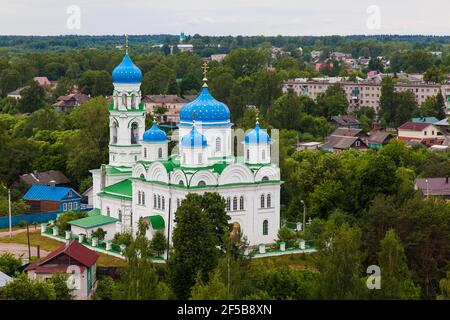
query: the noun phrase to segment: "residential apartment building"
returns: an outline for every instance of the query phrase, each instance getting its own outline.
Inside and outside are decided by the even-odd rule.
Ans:
[[[306,95],[315,101],[320,94],[325,92],[329,86],[339,83],[343,89],[347,97],[349,104],[349,112],[359,107],[371,107],[377,112],[379,111],[381,94],[381,83],[377,82],[357,82],[329,80],[309,81],[306,79],[290,79],[285,82],[283,86],[283,91],[286,92],[291,89],[299,95]],[[427,97],[437,95],[441,90],[445,100],[448,113],[450,113],[450,84],[442,85],[438,84],[414,83],[395,84],[395,92],[401,92],[409,90],[413,92],[419,107],[425,101]]]
[[[179,123],[180,119],[179,113],[182,107],[187,103],[193,100],[195,97],[192,96],[180,97],[176,95],[147,95],[141,100],[145,105],[146,111],[150,114],[155,115],[154,108],[157,106],[165,107],[167,110],[159,121],[163,122],[172,122]]]

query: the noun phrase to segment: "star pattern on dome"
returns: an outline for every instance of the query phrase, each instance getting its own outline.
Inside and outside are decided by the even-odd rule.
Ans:
[[[159,128],[156,122],[154,122],[152,126],[149,130],[145,131],[143,135],[143,141],[146,142],[163,142],[167,141],[167,137],[165,132]]]
[[[198,97],[194,100],[183,107],[180,112],[180,118],[181,122],[191,122],[194,120],[201,121],[202,123],[209,122],[225,122],[229,123],[230,117],[230,112],[227,106],[223,103],[216,100],[210,93],[208,87],[203,87]]]
[[[131,84],[140,83],[142,78],[142,73],[140,69],[135,65],[127,53],[126,53],[121,63],[113,70],[112,75],[113,83],[122,83]]]

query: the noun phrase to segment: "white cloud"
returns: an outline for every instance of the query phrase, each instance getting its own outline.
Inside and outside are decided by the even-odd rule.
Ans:
[[[419,34],[449,34],[450,20],[447,15],[450,10],[450,1],[428,0],[425,5],[423,1],[415,0],[342,0],[338,1],[332,0],[313,1],[307,0],[152,0],[56,0],[3,0],[0,9],[0,34],[71,34],[75,32],[66,28],[67,15],[66,10],[69,5],[78,5],[81,9],[81,29],[76,31],[80,34],[144,34],[167,33],[177,34],[182,31],[191,34],[197,33],[208,35],[255,35],[259,34],[270,35],[316,35],[386,33]],[[366,10],[369,5],[378,5],[381,10],[381,30],[369,30],[366,25],[368,16]]]

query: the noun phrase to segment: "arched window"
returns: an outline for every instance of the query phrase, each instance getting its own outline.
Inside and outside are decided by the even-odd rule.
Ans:
[[[116,122],[114,121],[111,127],[111,142],[112,144],[116,144],[117,142],[117,127],[118,127]]]
[[[140,206],[141,202],[141,191],[138,191],[138,203]]]
[[[180,180],[178,184],[181,186],[184,186],[184,181],[182,180]]]
[[[180,199],[178,197],[177,199],[177,208],[179,208],[181,203]]]
[[[221,150],[221,141],[220,137],[217,137],[216,140],[216,152],[220,152]]]
[[[127,95],[128,94],[124,93],[122,95],[122,105],[126,107],[127,105]]]
[[[140,177],[142,180],[145,180],[145,175],[143,174],[141,174]]]
[[[158,195],[158,204],[157,208],[160,209],[161,209],[161,197],[162,196]]]
[[[263,223],[263,235],[268,235],[268,228],[269,230],[268,220],[264,220]]]
[[[186,160],[186,155],[187,154],[183,153],[182,158],[182,164],[185,164]]]
[[[264,149],[262,151],[262,160],[265,160],[266,158],[266,153]]]
[[[141,202],[144,207],[145,205],[145,193],[143,190],[141,193]]]
[[[244,210],[244,198],[242,195],[240,198],[240,210]]]
[[[268,176],[264,176],[262,179],[262,181],[269,181],[269,177]]]
[[[202,154],[203,153],[199,153],[198,156],[198,162],[199,164],[202,163],[202,157],[203,159]]]
[[[226,202],[226,210],[229,211],[231,210],[231,198],[229,197],[227,197]]]
[[[107,207],[106,210],[108,218],[110,215],[110,207]]]
[[[147,148],[144,148],[144,158],[147,158]]]
[[[260,198],[260,207],[263,208],[265,207],[265,196],[263,193]]]
[[[162,196],[162,205],[161,209],[164,210],[165,210],[165,198],[166,197]]]
[[[236,195],[234,198],[233,196],[233,211],[236,211],[238,207],[238,199]]]
[[[161,147],[159,148],[158,149],[158,157],[160,160],[163,156],[163,152]]]
[[[271,193],[267,194],[267,208],[271,208],[271,194],[269,194]]]
[[[250,155],[250,151],[251,150],[247,149],[247,161],[249,161]]]
[[[137,144],[138,142],[138,135],[139,137],[138,130],[138,124],[135,122],[133,122],[131,126],[131,144]]]
[[[206,186],[206,182],[202,180],[198,182],[198,186]]]
[[[153,208],[155,208],[156,210],[157,206],[157,198],[156,194],[154,194],[153,199]]]
[[[136,109],[136,95],[134,92],[131,97],[131,107],[132,109]]]
[[[122,221],[122,213],[121,209],[118,209],[118,217],[119,221],[123,222]]]

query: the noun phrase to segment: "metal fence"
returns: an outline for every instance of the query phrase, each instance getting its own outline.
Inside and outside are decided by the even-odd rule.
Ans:
[[[25,222],[29,224],[36,223],[45,223],[51,220],[55,220],[57,216],[61,212],[44,212],[42,213],[25,214],[19,215],[13,215],[11,218],[12,226],[14,226],[18,225],[22,222]],[[0,217],[0,229],[3,228],[8,228],[9,226],[9,217],[7,216],[4,216]]]

